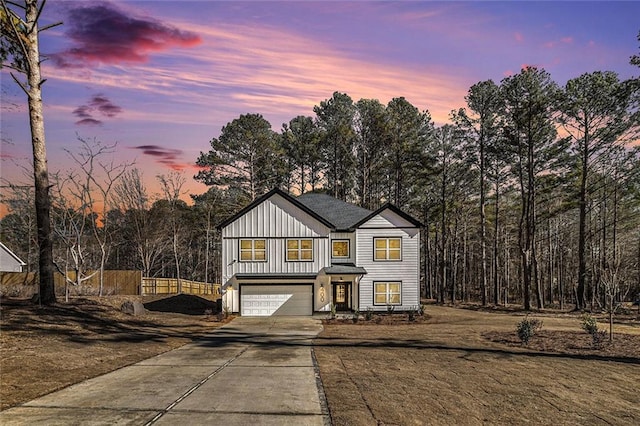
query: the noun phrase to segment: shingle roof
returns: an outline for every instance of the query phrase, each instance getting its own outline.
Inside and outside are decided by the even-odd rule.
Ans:
[[[279,195],[310,215],[325,225],[337,231],[350,231],[358,227],[370,219],[384,210],[389,209],[393,211],[408,221],[416,227],[422,227],[421,223],[391,204],[385,204],[376,211],[372,211],[340,200],[323,193],[309,192],[295,198],[282,190],[275,188],[260,197],[238,212],[217,225],[217,229],[222,229],[255,207],[274,195]]]
[[[315,213],[334,225],[337,230],[345,230],[353,228],[353,226],[374,213],[369,210],[337,199],[326,194],[309,192],[297,197],[296,200]]]
[[[349,265],[344,264],[344,265],[337,264],[332,266],[323,268],[325,274],[330,275],[351,275],[349,274],[358,275],[362,275],[367,274],[366,269],[362,267],[358,267],[351,264]]]

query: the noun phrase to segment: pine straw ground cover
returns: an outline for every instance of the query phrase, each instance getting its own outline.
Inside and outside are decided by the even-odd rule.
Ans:
[[[593,424],[640,425],[640,324],[635,313],[621,318],[615,327],[614,343],[598,349],[592,347],[590,336],[580,329],[580,315],[554,312],[529,315],[543,321],[542,329],[525,347],[520,343],[515,331],[517,323],[526,317],[522,312],[493,312],[428,305],[423,322],[409,322],[406,317],[398,315],[379,321],[325,321],[325,329],[315,341],[315,352],[334,425],[533,424],[576,425]],[[600,329],[606,327],[606,322],[599,322]]]
[[[203,307],[208,301],[194,296],[173,300],[172,305],[180,312],[191,312],[191,315],[168,312],[148,312],[143,315],[134,316],[120,312],[120,307],[125,300],[141,299],[135,296],[106,296],[102,298],[76,298],[67,303],[61,302],[49,307],[38,307],[25,300],[2,298],[0,302],[0,409],[5,409],[81,381],[137,362],[185,344],[205,335],[222,324],[214,315],[205,315]],[[162,310],[162,300],[154,300],[155,304]]]

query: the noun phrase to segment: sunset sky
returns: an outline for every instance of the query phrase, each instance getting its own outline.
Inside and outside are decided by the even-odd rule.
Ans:
[[[64,149],[74,151],[79,147],[78,137],[117,145],[116,161],[136,161],[153,193],[155,176],[173,170],[184,172],[190,193],[203,193],[206,187],[193,181],[195,160],[225,124],[244,113],[261,113],[276,131],[296,115],[313,115],[313,106],[330,97],[334,91],[346,92],[355,100],[374,97],[384,103],[400,95],[422,110],[429,110],[436,124],[444,124],[450,111],[464,106],[464,97],[471,84],[488,79],[498,82],[529,64],[546,69],[559,85],[586,72],[612,70],[625,79],[639,74],[639,68],[629,65],[629,56],[638,53],[637,35],[640,28],[640,2],[453,2],[287,1],[283,2],[203,1],[113,1],[109,2],[49,0],[41,24],[63,21],[64,25],[41,34],[41,51],[50,58],[43,65],[46,139],[50,171],[66,170],[72,166]],[[32,154],[25,97],[4,68],[1,74],[2,98],[1,135],[1,174],[5,179],[25,181],[17,164],[27,164]]]

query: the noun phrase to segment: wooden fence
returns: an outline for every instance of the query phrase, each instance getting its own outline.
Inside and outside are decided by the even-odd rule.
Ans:
[[[220,297],[220,284],[213,284],[181,279],[178,287],[178,280],[174,278],[154,278],[142,277],[142,271],[112,270],[104,270],[103,295],[147,295],[176,294],[180,293],[212,296],[216,298]],[[7,296],[27,297],[37,292],[37,274],[33,272],[1,272],[0,277],[0,294]],[[99,272],[92,275],[94,271],[86,271],[85,275],[92,276],[79,286],[69,284],[70,295],[97,295],[99,291]],[[62,274],[54,272],[54,281],[56,294],[64,296],[65,288],[65,280]],[[68,272],[69,279],[75,280],[75,272]]]
[[[180,279],[179,281],[175,278],[156,278],[142,277],[141,294],[144,295],[171,294],[185,293],[183,294],[206,295],[210,295],[216,297],[220,297],[220,284],[214,284]]]

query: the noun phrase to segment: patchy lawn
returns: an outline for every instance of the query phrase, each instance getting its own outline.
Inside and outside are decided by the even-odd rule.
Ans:
[[[25,300],[3,298],[0,305],[0,409],[5,409],[81,381],[134,363],[185,344],[204,335],[221,324],[212,316],[205,316],[203,306],[208,305],[206,300],[193,296],[174,299],[171,303],[156,299],[151,307],[169,310],[170,304],[179,312],[188,312],[192,315],[168,312],[148,312],[144,315],[134,316],[122,313],[119,308],[124,300],[141,299],[136,297],[115,297],[107,296],[102,298],[81,298],[47,307],[38,307]]]
[[[507,424],[640,424],[640,322],[633,314],[617,324],[614,344],[594,350],[588,335],[581,331],[578,314],[538,313],[529,316],[543,321],[542,331],[524,348],[515,334],[515,326],[525,316],[520,312],[490,312],[434,306],[427,306],[427,315],[411,322],[405,317],[382,316],[373,321],[334,320],[325,323],[325,330],[315,341],[315,349],[334,425]],[[203,336],[222,323],[202,314],[207,304],[199,299],[182,298],[160,300],[150,305],[159,311],[172,310],[180,312],[149,312],[141,317],[121,313],[119,307],[125,298],[75,299],[70,303],[40,308],[22,300],[1,299],[0,308],[0,407],[4,409],[72,384],[136,362],[182,345]]]
[[[543,321],[542,331],[524,348],[515,334],[516,324],[525,317],[519,312],[496,313],[428,305],[426,322],[410,323],[403,319],[397,325],[388,319],[378,324],[360,321],[356,325],[349,321],[326,323],[324,332],[315,340],[315,352],[334,425],[509,424],[640,424],[640,322],[633,315],[617,325],[614,343],[598,349],[592,348],[590,337],[580,329],[579,315],[542,313],[529,316]]]

